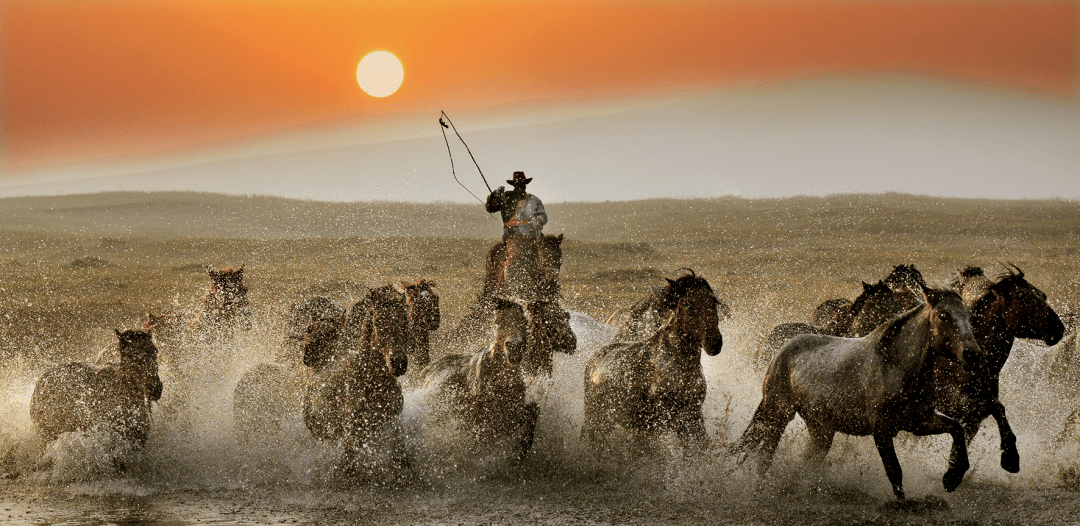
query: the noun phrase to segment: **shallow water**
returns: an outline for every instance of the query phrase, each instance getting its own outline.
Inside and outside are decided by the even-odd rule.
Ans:
[[[765,478],[734,462],[723,447],[741,433],[759,399],[762,374],[746,363],[754,333],[736,318],[721,323],[726,345],[720,356],[702,358],[710,390],[705,406],[706,424],[716,447],[702,457],[688,457],[668,439],[657,440],[651,455],[620,460],[598,459],[579,445],[584,362],[609,334],[607,328],[578,313],[571,319],[579,339],[579,352],[572,356],[557,355],[554,379],[531,392],[542,406],[534,450],[523,464],[515,465],[497,452],[465,449],[452,430],[440,430],[426,422],[424,389],[407,385],[405,412],[385,440],[386,449],[369,452],[369,469],[361,473],[340,474],[338,450],[313,440],[296,417],[275,437],[259,443],[240,443],[231,420],[231,390],[244,370],[271,354],[256,342],[242,342],[230,353],[237,358],[205,379],[186,405],[170,405],[168,380],[148,444],[139,452],[106,434],[67,434],[45,449],[36,437],[27,410],[36,372],[16,366],[4,373],[0,403],[2,470],[8,475],[0,481],[0,524],[162,524],[328,524],[351,523],[470,524],[509,523],[600,524],[1064,524],[1080,521],[1080,467],[1076,442],[1054,440],[1074,403],[1046,385],[1044,347],[1018,341],[1003,374],[1003,399],[1019,441],[1023,471],[1013,476],[999,468],[996,427],[987,425],[971,448],[972,469],[957,492],[945,493],[941,486],[949,443],[945,437],[899,437],[897,444],[909,502],[896,503],[870,437],[838,437],[823,469],[812,473],[799,459],[806,435],[798,418],[789,426],[772,469]],[[409,468],[388,472],[387,453],[395,447],[408,451]],[[120,458],[125,469],[118,473],[112,458]]]

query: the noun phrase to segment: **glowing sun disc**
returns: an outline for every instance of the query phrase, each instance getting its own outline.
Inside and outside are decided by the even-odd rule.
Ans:
[[[375,51],[368,54],[359,62],[356,74],[358,84],[363,91],[373,97],[386,97],[396,92],[402,84],[404,75],[402,64],[396,56],[386,51]]]

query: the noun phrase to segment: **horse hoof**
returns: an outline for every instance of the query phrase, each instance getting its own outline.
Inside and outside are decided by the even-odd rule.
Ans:
[[[964,470],[949,469],[945,474],[943,478],[943,487],[948,492],[952,492],[957,489],[963,480],[965,472]]]
[[[1006,471],[1010,473],[1018,473],[1020,469],[1020,464],[1018,452],[1014,449],[1010,450],[1002,451],[1001,460],[1001,467]]]

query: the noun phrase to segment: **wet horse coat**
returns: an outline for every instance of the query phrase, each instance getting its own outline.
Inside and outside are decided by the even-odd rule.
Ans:
[[[506,298],[519,298],[526,301],[541,300],[556,300],[560,292],[559,274],[562,262],[562,248],[563,234],[558,236],[544,235],[538,238],[528,237],[512,237],[494,245],[488,255],[483,291],[481,295],[482,299],[496,296]]]
[[[806,457],[819,463],[829,451],[836,432],[854,435],[873,435],[895,495],[903,499],[902,473],[893,445],[893,439],[900,430],[920,435],[950,433],[955,447],[942,483],[947,491],[956,490],[969,466],[963,426],[959,422],[936,411],[933,387],[933,364],[939,355],[963,364],[978,361],[980,352],[970,325],[970,313],[954,291],[927,289],[925,304],[889,321],[864,338],[856,339],[819,335],[800,335],[786,344],[768,369],[763,387],[763,397],[748,427],[733,449],[738,453],[759,453],[763,470],[768,468],[784,430],[797,413],[805,421],[812,441]]]
[[[121,332],[116,330],[121,362],[99,368],[85,363],[71,363],[50,369],[37,382],[30,401],[30,416],[42,438],[48,443],[56,439],[61,433],[99,429],[111,430],[138,446],[142,446],[148,438],[152,402],[159,400],[162,394],[162,384],[158,375],[157,352],[149,330],[129,330]]]

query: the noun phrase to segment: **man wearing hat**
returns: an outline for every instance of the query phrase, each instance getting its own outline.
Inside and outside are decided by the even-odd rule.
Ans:
[[[507,183],[515,188],[507,193],[504,186],[500,186],[488,196],[485,206],[488,213],[500,212],[504,223],[503,240],[512,237],[540,237],[542,227],[546,224],[548,219],[541,200],[536,196],[526,192],[526,185],[531,182],[533,178],[526,178],[524,172],[516,171]]]

